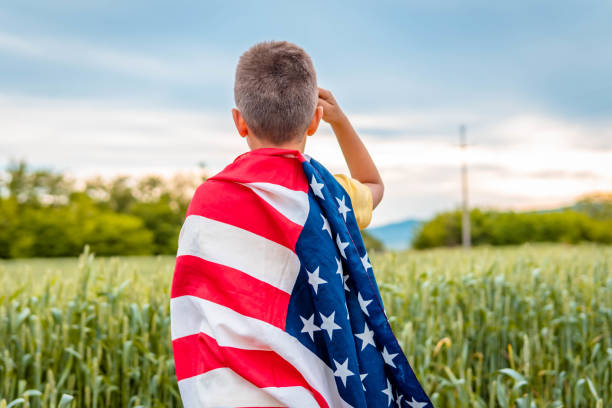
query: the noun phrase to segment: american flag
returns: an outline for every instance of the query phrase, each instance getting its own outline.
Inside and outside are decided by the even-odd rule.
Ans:
[[[240,155],[222,170],[199,186],[190,204],[181,230],[171,293],[171,328],[175,367],[181,397],[185,407],[398,407],[429,408],[433,406],[414,374],[390,327],[348,194],[327,169],[313,158],[296,150],[280,148],[259,148]]]

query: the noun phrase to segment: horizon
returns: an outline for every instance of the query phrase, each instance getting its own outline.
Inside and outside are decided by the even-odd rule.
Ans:
[[[198,167],[193,169],[175,171],[166,173],[158,172],[148,172],[146,171],[138,173],[130,172],[115,172],[107,174],[94,172],[90,174],[78,176],[70,172],[64,172],[60,173],[68,179],[74,182],[75,189],[80,190],[84,188],[87,181],[95,179],[100,179],[105,182],[109,182],[116,177],[127,176],[134,182],[141,178],[149,176],[161,177],[164,183],[172,182],[174,176],[185,177],[190,177],[196,180],[202,175],[209,177],[214,175],[214,173],[208,172],[206,167]],[[601,197],[608,197],[612,196],[612,191],[605,191],[596,190],[579,195],[557,205],[532,206],[528,205],[523,207],[518,206],[514,207],[509,206],[505,207],[495,206],[471,206],[470,210],[475,209],[486,211],[543,212],[569,209],[579,201],[586,198]],[[406,222],[426,222],[443,211],[431,215],[430,217],[421,217],[413,216],[409,214],[401,218],[393,219],[387,221],[383,224],[372,225],[372,222],[366,229],[368,230],[381,227],[385,227]],[[47,167],[33,166],[29,163],[25,163],[27,167],[28,171],[56,171]],[[458,202],[454,208],[450,208],[444,211],[462,210]],[[7,170],[0,170],[0,175],[6,175]],[[18,161],[11,164],[18,164]],[[133,183],[134,187],[138,183]]]

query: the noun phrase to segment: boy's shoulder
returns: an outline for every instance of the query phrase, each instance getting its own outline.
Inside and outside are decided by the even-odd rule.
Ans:
[[[256,187],[257,191],[273,187],[277,185],[286,189],[308,191],[308,182],[304,173],[302,163],[295,158],[274,154],[266,154],[250,151],[241,154],[229,163],[221,170],[208,178],[195,189],[187,213],[191,214],[200,212],[204,208],[230,206],[236,205],[247,197],[254,198],[252,194],[245,194],[245,187]]]
[[[247,152],[238,156],[220,171],[207,179],[197,187],[187,210],[187,215],[202,213],[206,206],[206,212],[212,211],[212,208],[218,208],[220,212],[225,208],[240,206],[240,200],[245,198],[240,192],[243,183],[267,183],[278,184],[293,190],[307,191],[311,180],[307,180],[302,164],[299,160],[293,160],[276,155],[254,154]],[[308,155],[303,153],[304,158],[326,179],[333,179],[340,185],[335,188],[343,190],[349,197],[349,201],[358,225],[361,230],[368,225],[372,216],[372,195],[369,188],[357,180],[341,173],[332,174],[325,166]]]

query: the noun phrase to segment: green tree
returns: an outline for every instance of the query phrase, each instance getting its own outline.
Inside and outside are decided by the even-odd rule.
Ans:
[[[612,243],[612,219],[602,220],[591,218],[587,214],[571,210],[567,210],[552,212],[533,212],[519,213],[515,212],[483,211],[474,208],[470,213],[471,232],[472,244],[477,245],[485,244],[494,245],[515,245],[527,242],[554,242],[577,243],[584,241],[590,241],[604,243]],[[437,214],[431,221],[422,225],[415,235],[413,242],[413,248],[427,248],[441,246],[456,246],[461,244],[461,229],[462,225],[461,214],[459,210]]]
[[[170,199],[167,195],[154,202],[137,202],[131,208],[130,213],[143,221],[144,225],[153,235],[152,252],[155,254],[172,254],[176,253],[178,245],[178,237],[184,218],[184,212],[179,212],[171,208]]]
[[[588,215],[592,218],[602,220],[608,220],[612,219],[612,193],[596,193],[585,196],[577,201],[573,208],[575,211],[582,212]]]

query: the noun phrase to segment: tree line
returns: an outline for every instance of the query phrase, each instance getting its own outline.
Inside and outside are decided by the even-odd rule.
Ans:
[[[471,240],[473,245],[515,245],[527,242],[560,242],[573,244],[587,241],[608,244],[612,244],[612,194],[597,193],[580,198],[573,206],[550,211],[528,212],[500,211],[476,209],[470,211]],[[413,247],[419,249],[443,246],[454,246],[461,245],[461,233],[462,223],[460,210],[439,213],[431,220],[422,224],[416,233],[412,242]]]
[[[150,175],[139,177],[120,175],[107,179],[98,176],[79,181],[59,172],[32,169],[23,161],[10,163],[5,172],[0,174],[0,258],[58,257],[75,256],[81,253],[86,243],[98,256],[176,254],[179,234],[189,202],[197,186],[208,178],[202,165],[199,171],[174,174],[169,177]],[[381,243],[363,231],[366,245],[371,250],[383,249]]]
[[[155,175],[144,176],[140,178],[120,175],[107,180],[98,176],[80,182],[60,173],[43,170],[31,170],[24,161],[10,164],[0,181],[0,258],[45,257],[75,256],[81,253],[86,243],[98,255],[143,255],[176,253],[178,236],[190,198],[197,186],[207,178],[203,171],[194,173],[178,173],[168,179]]]

